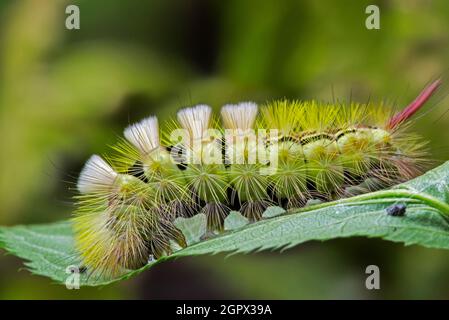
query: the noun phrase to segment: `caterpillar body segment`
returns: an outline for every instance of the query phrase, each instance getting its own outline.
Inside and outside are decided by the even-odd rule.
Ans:
[[[115,275],[145,265],[151,257],[157,258],[171,253],[174,243],[182,247],[187,246],[182,232],[175,227],[174,219],[204,213],[207,218],[207,236],[223,230],[224,220],[231,210],[238,210],[251,221],[259,221],[267,207],[277,205],[288,209],[302,207],[312,198],[328,201],[389,186],[412,178],[421,173],[427,163],[426,144],[419,136],[410,132],[406,121],[423,105],[440,84],[437,80],[424,90],[413,103],[394,115],[391,108],[382,104],[329,104],[313,101],[307,102],[283,100],[268,102],[260,107],[252,102],[225,105],[220,110],[221,121],[214,119],[212,110],[207,104],[181,109],[178,113],[171,132],[161,132],[157,118],[153,116],[125,128],[124,138],[113,148],[115,152],[105,160],[96,154],[88,160],[79,177],[77,187],[80,194],[77,198],[78,208],[73,218],[77,247],[87,267],[102,274]]]

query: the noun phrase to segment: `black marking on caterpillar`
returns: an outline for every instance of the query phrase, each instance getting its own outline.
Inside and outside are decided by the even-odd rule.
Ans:
[[[143,169],[143,164],[141,161],[137,161],[128,169],[127,173],[137,178],[142,180],[143,182],[147,183],[148,181],[147,177],[145,177]]]
[[[339,140],[342,137],[349,133],[355,133],[356,131],[356,129],[354,128],[350,129],[349,129],[337,132],[337,134],[335,136],[335,140]]]
[[[307,135],[301,138],[300,140],[300,144],[304,146],[312,142],[321,140],[326,139],[332,141],[336,140],[335,137],[329,134],[325,133],[317,133],[315,134]]]

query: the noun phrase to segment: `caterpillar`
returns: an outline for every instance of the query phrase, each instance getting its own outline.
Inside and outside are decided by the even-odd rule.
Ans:
[[[172,253],[174,244],[185,248],[186,240],[174,223],[176,217],[190,217],[201,212],[207,216],[207,237],[223,231],[223,222],[230,210],[238,210],[251,221],[258,221],[267,207],[277,205],[288,209],[302,207],[311,199],[329,201],[352,195],[353,191],[364,192],[384,188],[419,175],[427,166],[426,142],[410,131],[409,118],[421,108],[442,82],[437,80],[424,89],[415,100],[401,111],[394,113],[392,107],[385,104],[325,103],[314,101],[277,100],[268,102],[259,107],[254,101],[226,105],[221,108],[219,117],[213,115],[211,107],[202,104],[177,111],[176,119],[166,123],[166,130],[160,130],[157,117],[151,116],[125,128],[124,135],[114,147],[112,154],[104,158],[94,154],[84,165],[77,183],[79,193],[76,197],[77,208],[72,219],[75,233],[76,248],[87,268],[109,276],[116,276],[130,269],[136,269],[146,264],[151,257],[158,258]]]

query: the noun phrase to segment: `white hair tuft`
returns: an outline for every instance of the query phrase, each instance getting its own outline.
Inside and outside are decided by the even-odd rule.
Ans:
[[[157,117],[153,116],[145,119],[135,124],[128,126],[124,131],[124,135],[126,139],[138,149],[141,153],[145,154],[149,153],[160,146],[159,133],[159,128],[158,121]]]
[[[82,170],[78,179],[77,186],[78,191],[83,194],[92,193],[109,189],[113,184],[118,174],[113,170],[109,164],[98,155],[92,155],[88,160],[84,166]]]
[[[242,102],[237,104],[230,104],[224,105],[221,109],[221,114],[223,121],[224,127],[227,129],[239,129],[246,130],[251,129],[254,125],[257,115],[258,111],[258,107],[256,103],[252,102]]]
[[[207,105],[198,105],[194,107],[181,109],[177,114],[177,118],[180,124],[184,129],[188,130],[193,140],[199,139],[203,138],[203,135],[206,130],[209,129],[212,111],[211,107]]]

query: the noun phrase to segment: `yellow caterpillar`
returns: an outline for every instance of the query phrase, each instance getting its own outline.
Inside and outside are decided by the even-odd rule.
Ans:
[[[365,192],[384,187],[416,177],[425,168],[426,160],[425,143],[416,134],[408,132],[407,120],[424,104],[441,83],[439,79],[430,85],[403,111],[393,114],[391,108],[382,104],[326,104],[313,101],[308,102],[282,100],[269,102],[259,107],[253,101],[223,106],[220,112],[221,119],[214,118],[210,106],[200,105],[178,111],[177,118],[167,125],[172,129],[160,132],[158,120],[152,116],[124,129],[124,139],[114,147],[115,152],[107,161],[95,154],[87,161],[79,177],[77,187],[80,194],[76,197],[78,208],[73,218],[77,247],[87,268],[111,276],[145,265],[149,258],[171,254],[173,243],[186,246],[183,234],[172,224],[178,216],[188,217],[201,212],[207,215],[208,235],[222,231],[224,219],[231,210],[238,210],[252,221],[259,220],[267,206],[278,205],[287,209],[304,206],[310,199],[332,200],[351,195],[350,187],[357,186]]]

